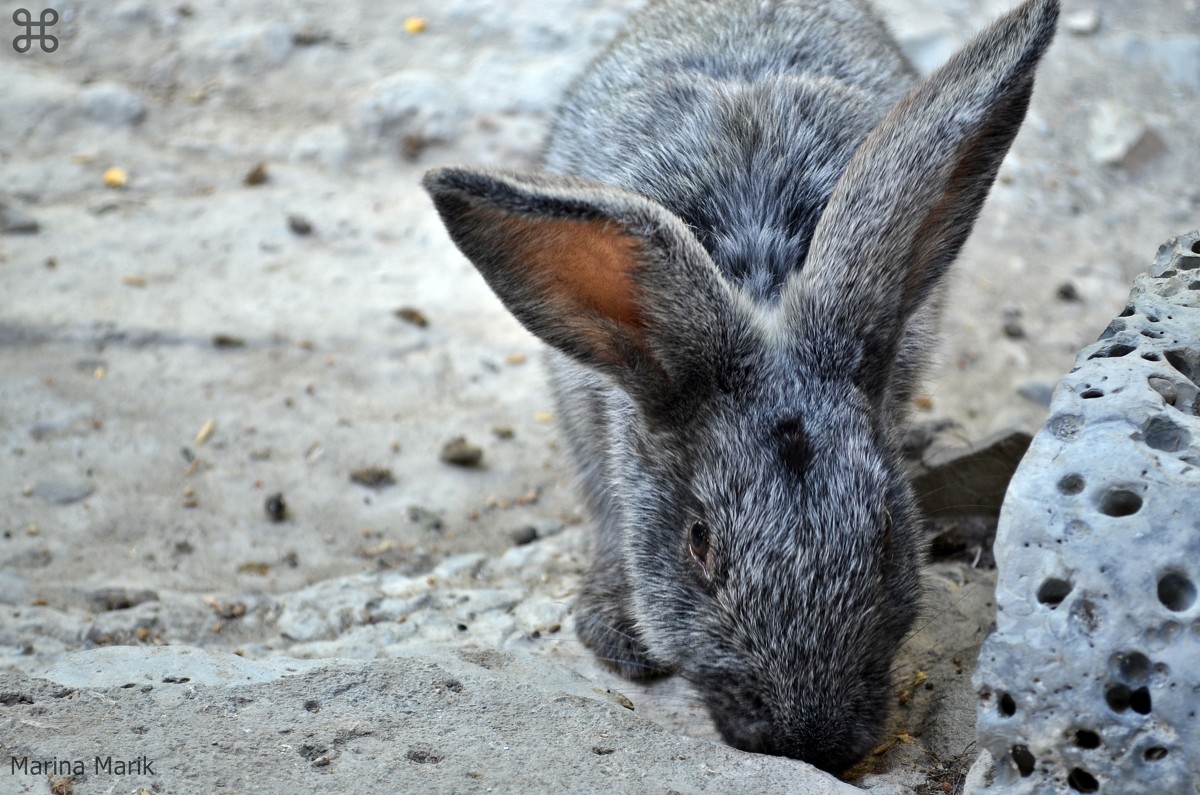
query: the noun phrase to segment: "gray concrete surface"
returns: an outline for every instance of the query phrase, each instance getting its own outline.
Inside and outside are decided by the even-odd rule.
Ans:
[[[74,653],[36,680],[6,674],[0,681],[4,694],[7,727],[23,731],[8,750],[18,768],[1,772],[4,791],[44,792],[46,780],[73,779],[74,790],[136,792],[164,781],[171,793],[248,792],[560,792],[747,791],[769,793],[849,794],[857,790],[794,760],[741,754],[729,748],[676,735],[635,714],[613,696],[559,666],[491,650],[462,649],[450,656],[432,653],[361,663],[248,662],[233,655],[178,648],[142,649],[119,647]],[[186,736],[172,731],[173,726],[188,726]]]

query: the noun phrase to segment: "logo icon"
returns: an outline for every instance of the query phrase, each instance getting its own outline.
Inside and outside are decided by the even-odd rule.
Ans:
[[[58,38],[47,33],[47,29],[54,26],[59,20],[59,13],[54,9],[50,8],[42,10],[39,22],[34,22],[30,11],[22,7],[13,12],[12,17],[17,26],[25,28],[25,33],[17,36],[13,39],[13,48],[19,53],[24,53],[30,50],[34,41],[38,41],[43,52],[51,53],[57,50],[59,45]],[[35,28],[39,31],[37,35],[33,32]]]

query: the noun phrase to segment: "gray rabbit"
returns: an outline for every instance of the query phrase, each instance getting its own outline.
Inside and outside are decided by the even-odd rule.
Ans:
[[[966,238],[1027,110],[1036,65],[1054,35],[1058,0],[1031,0],[994,23],[922,83],[863,0],[661,0],[651,3],[570,90],[549,138],[542,174],[458,168],[432,170],[423,181],[454,241],[518,320],[552,347],[551,375],[562,422],[595,520],[594,558],[575,605],[577,635],[601,658],[632,679],[678,672],[694,684],[727,742],[741,749],[798,757],[833,772],[847,769],[880,739],[892,693],[889,668],[918,611],[922,522],[896,446],[935,331],[943,279]]]

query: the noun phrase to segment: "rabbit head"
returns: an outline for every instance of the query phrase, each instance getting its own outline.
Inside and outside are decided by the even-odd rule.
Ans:
[[[743,749],[794,756],[836,772],[856,761],[880,739],[892,690],[889,668],[918,611],[921,520],[897,453],[896,439],[929,339],[939,286],[971,228],[1027,108],[1036,64],[1053,36],[1057,0],[1032,0],[985,31],[895,106],[857,148],[816,221],[807,255],[771,302],[758,301],[730,283],[693,231],[663,205],[625,188],[572,176],[456,168],[432,170],[423,181],[453,239],[517,319],[569,361],[559,389],[594,397],[568,419],[568,434],[589,436],[603,463],[590,465],[604,501],[597,556],[577,608],[577,631],[599,654],[629,675],[676,671],[695,684],[727,742]]]

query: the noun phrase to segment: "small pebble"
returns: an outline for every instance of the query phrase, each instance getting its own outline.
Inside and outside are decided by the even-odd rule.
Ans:
[[[538,539],[538,533],[536,528],[532,526],[527,526],[514,531],[510,534],[515,546],[522,546],[532,543]]]
[[[515,434],[514,429],[509,426],[496,426],[491,430],[495,436],[500,439],[506,440],[514,438]]]
[[[19,208],[0,203],[0,234],[36,234],[40,228],[38,221],[30,214]]]
[[[1026,332],[1023,326],[1019,320],[1013,318],[1005,321],[1002,328],[1004,335],[1012,339],[1022,339],[1026,337]]]
[[[313,226],[309,220],[301,215],[291,214],[287,219],[289,229],[295,234],[299,236],[307,236],[312,234],[314,230]]]
[[[34,494],[46,502],[53,505],[67,505],[84,500],[92,494],[94,489],[90,483],[84,480],[56,480],[39,482],[34,488]]]
[[[159,595],[155,591],[146,589],[134,590],[122,587],[106,587],[90,591],[86,596],[87,601],[90,607],[97,612],[106,612],[129,609],[143,603],[159,601]]]
[[[414,505],[409,507],[408,512],[408,517],[410,521],[417,523],[425,530],[435,532],[443,529],[443,524],[441,519],[436,513],[420,506]]]
[[[1099,11],[1094,8],[1087,8],[1065,15],[1064,20],[1065,28],[1075,35],[1089,35],[1099,31],[1101,20]]]
[[[1138,111],[1109,101],[1103,101],[1096,104],[1090,116],[1086,149],[1095,162],[1107,166],[1126,166],[1130,158],[1151,131]]]
[[[128,174],[123,168],[113,166],[107,169],[103,175],[103,182],[106,187],[113,188],[122,188],[126,186],[128,182]]]
[[[1056,297],[1065,302],[1076,302],[1082,300],[1075,283],[1067,281],[1059,285],[1056,291]]]
[[[394,315],[398,318],[423,329],[429,325],[427,317],[418,309],[411,307],[402,307],[394,310]]]
[[[387,487],[395,484],[396,480],[391,470],[385,467],[374,466],[359,468],[351,471],[350,476],[351,481],[360,485],[377,489]]]
[[[217,348],[240,348],[245,347],[245,339],[240,337],[224,333],[218,333],[213,336],[212,341],[213,346]]]
[[[597,688],[593,688],[598,692],[609,697],[612,700],[621,706],[631,711],[635,711],[635,705],[629,698],[620,692],[609,689],[602,691]]]
[[[1054,388],[1053,384],[1041,382],[1034,382],[1021,385],[1017,389],[1017,394],[1023,398],[1039,405],[1047,407],[1050,405]]]
[[[268,179],[268,174],[265,162],[259,162],[243,177],[243,184],[247,186],[257,186],[265,183]]]
[[[470,444],[464,437],[460,436],[445,443],[440,454],[440,460],[448,464],[464,467],[475,467],[481,463],[483,455],[483,448]]]
[[[299,47],[313,46],[319,44],[329,41],[331,38],[328,33],[308,29],[294,33],[292,36],[292,43]]]
[[[276,493],[267,497],[264,503],[264,508],[267,515],[270,520],[277,523],[284,521],[287,517],[287,506],[282,493]]]
[[[203,425],[194,438],[194,443],[198,445],[203,445],[212,435],[215,430],[215,421],[212,419],[208,419]]]
[[[213,600],[210,605],[218,616],[224,619],[234,619],[242,617],[247,613],[247,607],[245,603],[238,601],[223,603]]]
[[[409,760],[418,763],[423,763],[436,764],[441,762],[444,757],[442,753],[434,750],[428,746],[423,745],[409,749],[406,755]]]

